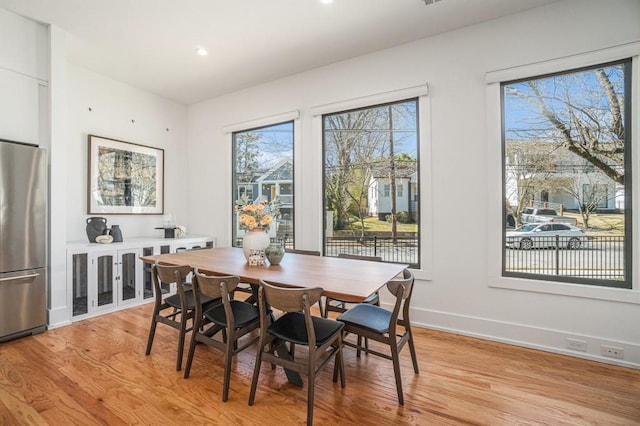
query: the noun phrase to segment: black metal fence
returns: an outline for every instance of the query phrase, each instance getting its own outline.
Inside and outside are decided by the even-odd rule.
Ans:
[[[571,243],[567,237],[532,237],[523,243],[521,238],[507,238],[504,254],[504,271],[519,273],[616,280],[625,279],[625,263],[624,236],[597,236],[593,237],[584,237],[577,243]]]
[[[419,267],[419,246],[417,237],[395,237],[366,236],[364,237],[329,237],[325,238],[325,256],[337,256],[342,253],[365,256],[380,256],[384,262],[399,263],[405,263],[415,267]]]
[[[419,267],[419,246],[417,237],[395,237],[366,236],[364,237],[335,237],[325,238],[325,256],[332,256],[336,257],[341,253],[365,256],[380,256],[384,262],[409,264],[412,267]],[[273,243],[281,244],[285,249],[294,249],[294,240],[288,236],[286,235],[270,240]],[[236,238],[236,247],[242,247],[242,238]]]
[[[531,244],[522,244],[522,238],[507,238],[503,264],[505,272],[612,280],[625,280],[625,253],[623,236],[602,236],[586,237],[579,237],[579,243],[568,237],[531,237]],[[366,256],[379,256],[386,262],[409,264],[413,267],[419,267],[419,240],[415,237],[395,237],[367,236],[363,237],[335,237],[325,238],[325,256],[337,256],[342,253]],[[287,248],[294,248],[294,240],[285,236],[275,241]],[[241,239],[237,239],[237,245],[241,246]]]

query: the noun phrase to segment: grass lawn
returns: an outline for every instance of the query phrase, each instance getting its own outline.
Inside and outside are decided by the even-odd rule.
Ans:
[[[375,217],[367,217],[364,221],[365,227],[365,231],[370,232],[391,232],[391,223],[384,221],[380,221]],[[397,232],[417,232],[418,226],[414,223],[409,224],[405,224],[397,223]],[[361,223],[358,221],[351,223],[350,229],[354,231],[359,232],[361,228]]]
[[[589,220],[589,226],[588,235],[595,236],[599,235],[606,236],[619,236],[624,235],[624,215],[616,213],[606,213],[602,214],[591,214]],[[369,217],[364,220],[365,227],[365,231],[370,232],[391,232],[391,224],[385,221],[381,221],[374,217]],[[398,223],[397,228],[398,232],[417,232],[418,227],[416,223],[406,224]],[[583,227],[582,218],[579,213],[571,212],[565,212],[564,216],[577,218],[577,227]],[[350,229],[356,232],[360,232],[360,221],[352,223]]]
[[[587,231],[588,235],[596,236],[597,235],[607,235],[611,236],[620,235],[624,235],[624,215],[617,213],[608,213],[598,214],[592,213],[589,217],[589,228]],[[577,227],[583,227],[583,222],[582,217],[579,213],[569,212],[565,212],[565,216],[577,218]]]

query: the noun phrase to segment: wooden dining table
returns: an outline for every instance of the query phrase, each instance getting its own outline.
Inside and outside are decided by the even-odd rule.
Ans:
[[[204,273],[218,275],[238,275],[242,281],[252,284],[255,298],[259,280],[290,287],[322,287],[324,296],[356,303],[361,302],[384,286],[387,282],[402,272],[409,265],[331,257],[315,256],[293,253],[286,253],[279,265],[249,265],[241,248],[225,247],[221,248],[201,249],[165,254],[144,256],[140,259],[146,263],[178,266],[187,265]],[[300,387],[304,386],[299,373],[284,368],[290,384]],[[293,355],[285,350],[281,350],[278,355],[293,360]]]
[[[248,264],[241,248],[229,247],[201,249],[165,254],[144,256],[140,259],[146,263],[158,263],[168,265],[187,265],[204,273],[220,275],[238,275],[243,282],[257,285],[260,279],[283,286],[294,287],[323,287],[323,296],[354,302],[361,302],[384,286],[387,282],[403,271],[409,265],[359,260],[333,257],[315,256],[291,253],[286,253],[279,265],[263,265],[257,266]]]

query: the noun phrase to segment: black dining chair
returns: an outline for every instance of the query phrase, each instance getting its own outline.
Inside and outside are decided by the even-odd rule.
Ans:
[[[284,253],[289,253],[305,255],[314,256],[321,256],[321,252],[320,251],[312,250],[292,249],[286,248]],[[324,312],[323,303],[322,298],[318,300],[318,308],[321,316],[325,317]]]
[[[307,425],[313,424],[313,407],[316,376],[329,361],[334,360],[333,382],[337,382],[337,376],[340,375],[342,388],[346,385],[342,353],[342,331],[344,323],[311,315],[311,306],[321,298],[322,288],[285,288],[269,284],[261,280],[258,291],[261,331],[248,404],[253,406],[262,363],[281,366],[292,371],[308,375],[307,418]],[[307,346],[307,357],[296,355],[296,345]],[[271,308],[282,311],[282,315],[273,322]],[[288,342],[289,348],[285,348]]]
[[[197,343],[204,343],[219,350],[224,353],[224,375],[222,401],[227,401],[228,398],[232,359],[234,355],[254,344],[259,339],[258,335],[252,336],[247,336],[260,326],[260,314],[258,308],[253,304],[237,300],[232,300],[232,294],[240,281],[239,276],[210,276],[200,273],[196,268],[192,282],[195,298],[195,310],[194,325],[184,375],[184,379],[189,377]],[[203,309],[199,301],[201,297],[220,299],[221,303],[207,310]],[[240,341],[245,335],[247,338]]]
[[[416,352],[410,322],[410,303],[413,289],[414,277],[410,270],[404,269],[402,278],[393,279],[386,283],[386,287],[395,298],[395,303],[391,311],[379,306],[368,304],[359,304],[349,309],[339,316],[337,320],[345,324],[344,330],[345,336],[351,333],[357,335],[357,344],[345,340],[343,344],[357,348],[357,358],[363,352],[392,360],[399,404],[404,405],[399,356],[402,349],[408,342],[415,374],[419,374]],[[389,347],[390,353],[384,353],[362,346],[362,337],[383,343]]]
[[[321,255],[320,251],[311,250],[291,249],[287,248],[286,250],[285,248],[285,253],[289,253],[307,255],[315,256],[319,256]]]
[[[187,265],[177,266],[164,266],[157,263],[152,266],[152,281],[154,286],[155,300],[151,323],[146,350],[146,355],[150,355],[154,339],[157,324],[162,323],[179,330],[176,370],[181,370],[186,332],[193,330],[193,320],[190,328],[187,323],[195,316],[195,301],[191,284],[187,282],[187,278],[191,272],[191,267]],[[218,300],[207,296],[202,296],[198,300],[204,310],[221,302]],[[163,299],[163,293],[162,288],[170,288],[172,284],[176,286],[176,293],[169,295]]]
[[[326,297],[322,314],[327,319],[329,312],[344,313],[347,309],[347,305],[348,301],[336,298]],[[340,258],[370,261],[381,262],[382,258],[379,256],[372,256],[356,255],[344,253],[340,253],[338,256]],[[377,291],[365,299],[362,303],[379,305],[379,294]]]

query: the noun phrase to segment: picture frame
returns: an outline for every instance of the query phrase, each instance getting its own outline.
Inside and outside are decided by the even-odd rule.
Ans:
[[[164,209],[164,149],[162,149],[89,134],[88,142],[87,214],[164,214]]]

